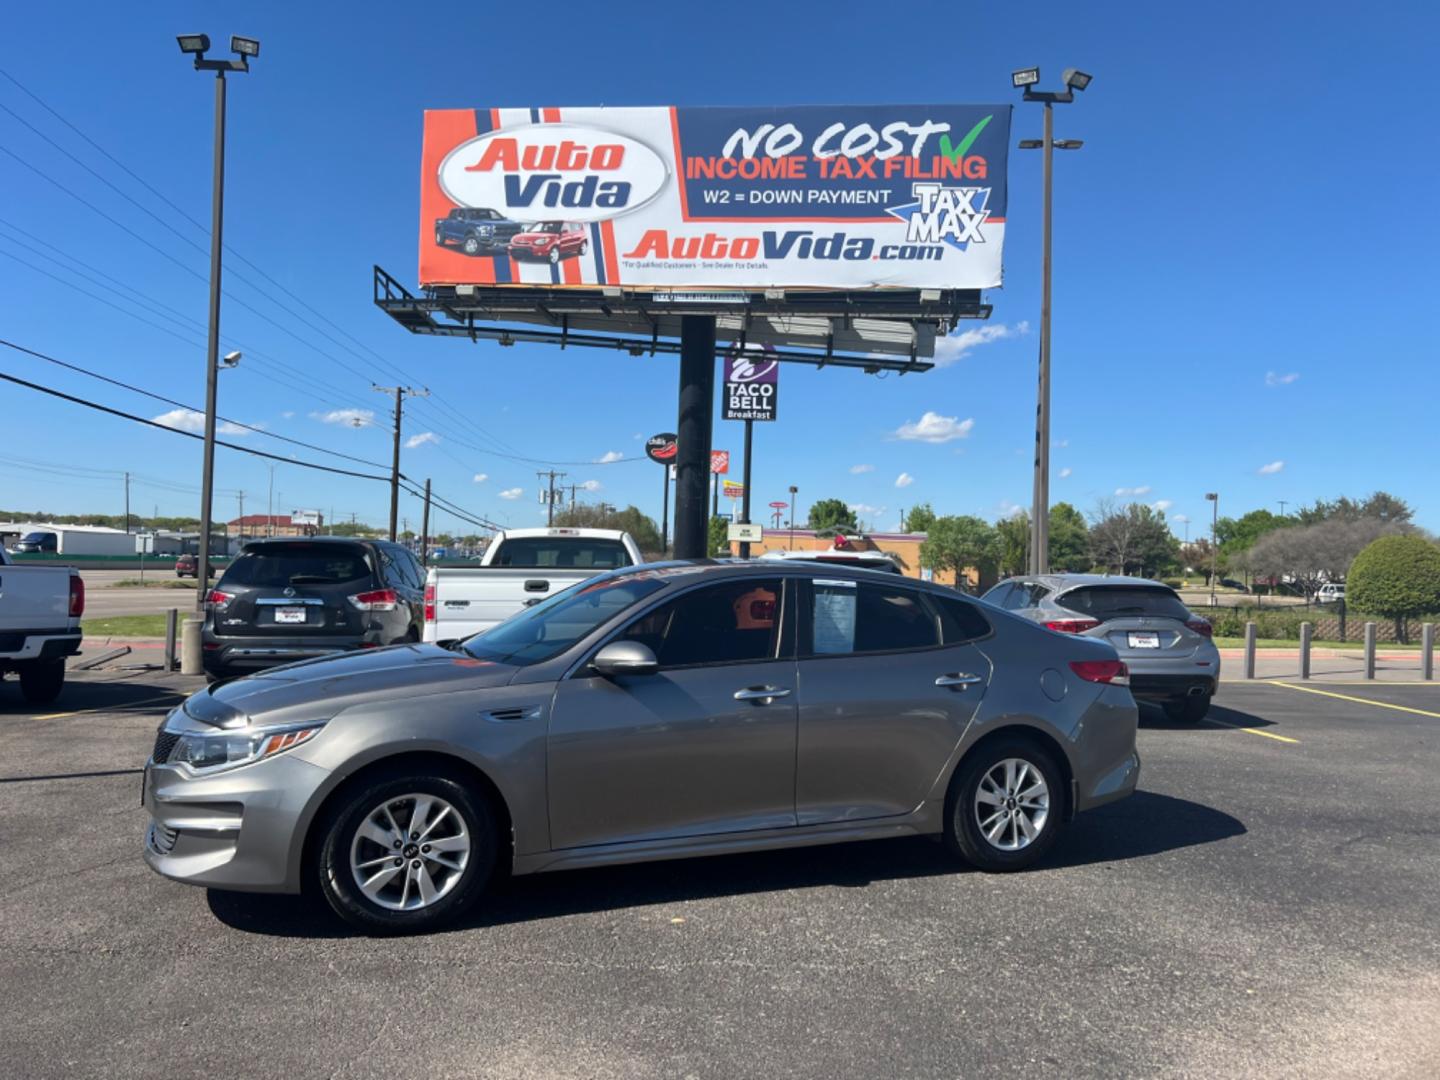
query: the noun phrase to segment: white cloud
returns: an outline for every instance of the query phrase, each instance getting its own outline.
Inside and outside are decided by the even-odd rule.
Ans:
[[[877,517],[886,512],[886,507],[878,507],[863,503],[847,503],[848,508],[857,515],[861,515],[869,517]]]
[[[199,411],[183,408],[177,408],[152,418],[154,422],[176,430],[198,433],[204,433],[206,415]],[[226,435],[246,435],[249,429],[226,421],[217,421],[216,430],[217,434]]]
[[[894,432],[894,438],[906,441],[920,441],[937,444],[967,437],[974,426],[974,419],[968,418],[962,421],[955,417],[946,417],[932,411],[926,411],[919,421],[907,421]]]
[[[500,492],[499,497],[506,500],[515,500],[520,498],[523,494],[523,488],[515,487]]]
[[[309,416],[324,423],[358,427],[366,426],[373,423],[375,414],[373,410],[355,408],[334,409],[327,412],[312,412]]]
[[[484,473],[476,473],[473,478],[473,482],[478,484],[486,482],[489,479],[488,474]]]
[[[622,460],[624,455],[618,451],[608,451],[594,462],[598,464],[607,464]]]
[[[281,413],[281,417],[284,419],[289,419],[293,418],[297,414],[292,410],[288,410]]]
[[[977,347],[995,341],[1022,336],[1028,333],[1028,322],[1022,321],[1012,327],[1005,324],[987,324],[936,340],[934,360],[936,367],[945,367],[964,359]]]
[[[1300,373],[1296,372],[1283,373],[1283,374],[1272,371],[1267,371],[1265,378],[1265,385],[1271,387],[1283,386],[1292,384],[1300,378]]]
[[[1273,475],[1282,471],[1286,463],[1282,460],[1276,460],[1260,467],[1257,471],[1260,475]]]
[[[851,467],[849,471],[852,475],[857,475],[875,472],[875,466],[872,464],[858,464]]]
[[[427,444],[438,444],[440,437],[433,432],[424,432],[413,435],[407,439],[405,445],[407,449],[414,449]]]
[[[1052,448],[1057,448],[1059,449],[1068,448],[1070,444],[1070,440],[1066,439],[1052,441]]]
[[[1152,490],[1148,484],[1134,487],[1120,487],[1116,488],[1114,493],[1116,497],[1124,498],[1131,497],[1139,497],[1147,494]]]
[[[1069,467],[1062,467],[1058,473],[1058,477],[1062,479],[1067,478],[1072,474],[1072,469]]]
[[[1191,520],[1188,515],[1181,513],[1172,515],[1171,520],[1180,523],[1187,523]]]
[[[906,488],[913,484],[915,478],[907,472],[902,472],[895,481],[895,487],[900,488]]]
[[[602,485],[600,481],[592,479],[583,482],[578,485],[580,489],[593,492],[601,489]]]
[[[1173,505],[1173,500],[1165,499],[1161,499],[1152,503],[1152,507],[1163,514]]]
[[[1020,504],[1015,503],[1007,499],[1002,499],[998,505],[998,509],[1002,517],[1014,517],[1026,512],[1026,507]]]

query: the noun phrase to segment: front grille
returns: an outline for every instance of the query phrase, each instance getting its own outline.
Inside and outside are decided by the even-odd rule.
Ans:
[[[178,740],[180,736],[161,729],[157,734],[151,758],[154,763],[161,764],[165,763]]]
[[[159,854],[168,854],[173,848],[178,838],[178,831],[167,828],[157,823],[152,822],[149,838],[151,848]]]

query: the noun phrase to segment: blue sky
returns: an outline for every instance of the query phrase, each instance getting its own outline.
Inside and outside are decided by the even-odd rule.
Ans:
[[[542,21],[529,6],[463,5],[431,10],[352,1],[346,4],[210,3],[24,5],[10,9],[0,66],[198,221],[208,222],[212,86],[178,54],[174,33],[251,34],[264,42],[251,74],[231,78],[226,242],[346,332],[319,321],[241,262],[227,263],[311,323],[302,322],[232,275],[223,320],[223,335],[247,351],[239,370],[222,374],[220,415],[378,462],[389,461],[386,403],[369,382],[428,384],[434,396],[411,409],[405,437],[434,436],[406,452],[402,468],[462,507],[513,526],[540,521],[535,459],[588,462],[641,455],[640,436],[674,428],[676,361],[410,337],[370,304],[372,263],[414,284],[421,112],[425,107],[860,102],[1011,102],[1010,70],[1039,63],[1047,87],[1071,64],[1095,74],[1090,91],[1057,112],[1057,135],[1086,140],[1082,152],[1057,155],[1053,497],[1089,509],[1102,497],[1138,498],[1203,523],[1206,490],[1220,490],[1222,514],[1384,488],[1412,501],[1421,524],[1440,529],[1426,404],[1436,400],[1435,240],[1433,109],[1424,90],[1440,20],[1427,5],[1252,4],[912,4],[790,3],[551,5]],[[1029,500],[1039,297],[1039,155],[1012,153],[1005,287],[989,293],[994,319],[945,347],[949,364],[928,374],[879,381],[845,370],[784,369],[781,423],[756,426],[756,504],[800,487],[800,503],[842,497],[881,529],[914,503],[994,518]],[[169,232],[0,109],[0,336],[198,406],[203,400],[206,238],[0,76],[0,102],[140,200],[177,231]],[[134,472],[133,507],[194,514],[200,473],[198,445],[1,384],[0,507],[121,512],[121,470]],[[306,507],[383,522],[389,488],[279,465],[276,512]],[[563,466],[595,498],[659,511],[658,468],[625,462]],[[0,370],[153,417],[170,408],[1,348]],[[216,516],[264,510],[271,473],[262,460],[220,451]],[[104,305],[139,309],[114,282],[85,282],[65,270],[59,251],[178,312],[146,314],[180,338]],[[378,422],[354,428],[316,418],[340,409],[374,409]],[[1039,135],[1039,106],[1016,107],[1015,137]],[[740,453],[740,425],[716,423],[715,446]],[[168,259],[57,188],[58,182],[167,254]],[[292,449],[252,432],[236,439],[287,454]]]

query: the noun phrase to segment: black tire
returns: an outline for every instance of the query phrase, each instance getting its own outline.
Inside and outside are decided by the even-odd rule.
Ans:
[[[481,245],[478,237],[472,236],[466,236],[462,242],[462,249],[466,255],[475,256],[480,253]]]
[[[978,869],[988,872],[1011,872],[1027,868],[1045,856],[1063,828],[1068,795],[1061,771],[1050,754],[1023,736],[998,739],[984,746],[963,761],[952,780],[946,804],[945,841],[954,853]],[[999,836],[1000,845],[987,839],[975,812],[977,790],[990,771],[1010,759],[1022,761],[1042,776],[1048,793],[1046,809],[1035,836],[1017,850],[1004,850],[1004,828]],[[1025,785],[1016,784],[1018,790],[1031,790],[1030,774],[1025,774]],[[1012,835],[1020,836],[1018,823]],[[1035,817],[1027,815],[1026,820],[1033,823]]]
[[[582,257],[586,255],[588,248],[588,242],[583,240],[578,249],[578,256]]]
[[[495,866],[499,841],[494,815],[486,799],[457,776],[444,772],[416,775],[399,771],[369,777],[345,794],[318,825],[321,838],[316,867],[321,892],[334,911],[349,924],[369,934],[384,935],[430,931],[456,919],[474,904],[489,883]],[[350,854],[357,832],[371,814],[389,800],[400,800],[411,794],[429,795],[445,800],[458,813],[471,840],[469,856],[453,885],[430,905],[407,911],[393,910],[371,900],[361,890],[351,869]]]
[[[442,233],[438,230],[435,231],[435,245],[444,247],[444,238]]]
[[[1208,714],[1211,698],[1207,695],[1198,695],[1164,701],[1163,708],[1168,718],[1176,722],[1199,723]]]
[[[558,265],[561,260],[561,254],[558,242],[550,250],[548,257],[549,264],[553,266]]]
[[[27,702],[33,704],[48,704],[56,700],[63,689],[65,674],[65,664],[63,660],[29,663],[20,669],[19,678],[22,695]]]

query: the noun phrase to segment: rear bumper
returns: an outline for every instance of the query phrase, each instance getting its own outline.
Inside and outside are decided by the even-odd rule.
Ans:
[[[1160,700],[1194,696],[1214,696],[1218,676],[1210,673],[1182,674],[1131,672],[1130,685],[1132,695],[1138,700]]]
[[[18,648],[10,648],[0,653],[0,669],[11,665],[58,660],[79,652],[83,638],[79,630],[50,633],[45,632],[25,634]]]
[[[203,663],[206,669],[213,672],[224,670],[257,670],[308,659],[312,659],[380,645],[379,635],[274,637],[258,635],[241,638],[217,638],[206,634],[203,640]]]

